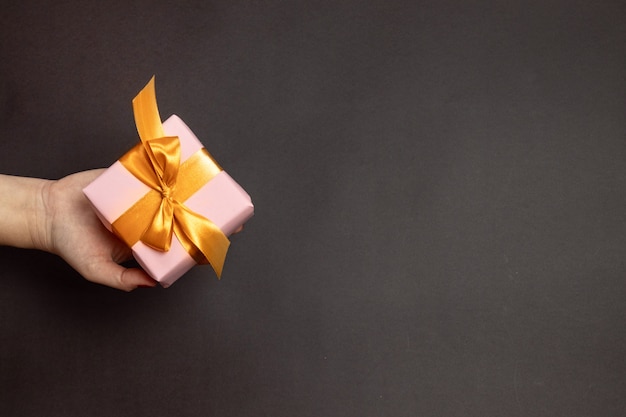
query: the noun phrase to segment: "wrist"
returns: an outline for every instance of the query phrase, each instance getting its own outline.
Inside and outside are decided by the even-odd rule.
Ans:
[[[53,252],[52,237],[52,222],[53,212],[51,209],[50,197],[52,187],[55,181],[47,180],[41,180],[36,186],[36,191],[32,197],[32,208],[30,211],[29,231],[32,248],[46,251]]]
[[[41,179],[21,177],[6,175],[0,175],[0,244],[26,248],[49,250],[50,222],[46,201],[49,188],[53,181]]]

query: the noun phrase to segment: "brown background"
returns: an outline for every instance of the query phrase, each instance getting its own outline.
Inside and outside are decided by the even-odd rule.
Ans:
[[[154,73],[162,116],[179,113],[231,175],[249,191],[256,205],[256,215],[234,241],[221,282],[206,268],[196,268],[169,289],[141,290],[128,294],[89,284],[54,255],[0,247],[0,416],[617,416],[626,414],[626,117],[626,9],[623,2],[519,1],[366,1],[285,2],[279,1],[39,1],[3,1],[0,17],[0,173],[56,178],[84,169],[108,166],[137,140],[129,101]]]

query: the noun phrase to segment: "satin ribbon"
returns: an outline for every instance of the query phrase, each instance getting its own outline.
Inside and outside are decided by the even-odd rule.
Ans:
[[[198,151],[181,164],[180,142],[178,137],[165,136],[157,107],[154,83],[154,76],[133,101],[135,121],[141,142],[120,159],[123,166],[151,190],[119,217],[112,225],[113,231],[131,248],[138,240],[157,251],[168,251],[171,246],[172,235],[175,234],[183,247],[198,264],[210,263],[219,278],[221,275],[225,258],[230,242],[221,230],[208,219],[189,209],[183,203],[222,170],[204,148]]]

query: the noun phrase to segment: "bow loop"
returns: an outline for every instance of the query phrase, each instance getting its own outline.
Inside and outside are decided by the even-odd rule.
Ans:
[[[174,209],[174,205],[172,200],[168,198],[162,198],[160,204],[153,217],[148,227],[141,236],[141,241],[153,249],[165,252],[170,251],[173,229]]]

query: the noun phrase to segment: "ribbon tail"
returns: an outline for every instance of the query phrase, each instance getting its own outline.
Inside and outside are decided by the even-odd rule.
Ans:
[[[155,77],[153,76],[148,83],[138,94],[132,101],[136,126],[142,142],[155,138],[160,138],[165,136],[161,122],[156,100],[155,85]]]
[[[183,246],[199,264],[210,263],[219,279],[221,276],[223,267],[230,242],[224,233],[212,222],[181,205],[175,208],[174,221],[174,232]]]

